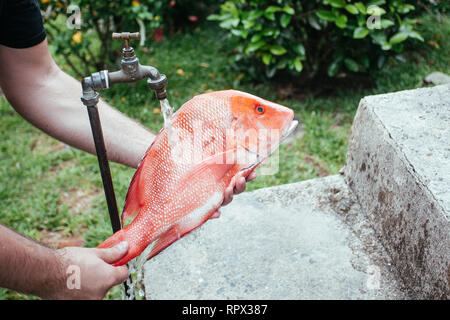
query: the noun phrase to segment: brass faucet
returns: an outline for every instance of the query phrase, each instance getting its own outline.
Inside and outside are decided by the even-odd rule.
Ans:
[[[148,85],[151,90],[155,90],[157,98],[160,100],[167,99],[167,93],[165,89],[167,83],[167,77],[159,72],[154,66],[144,66],[139,63],[139,59],[136,56],[133,47],[130,46],[130,39],[140,39],[140,34],[138,33],[122,32],[124,33],[112,33],[112,39],[121,39],[125,42],[122,51],[121,70],[109,73],[109,70],[103,70],[83,79],[82,83],[83,91],[98,90],[108,89],[112,85],[116,83],[125,83],[136,82],[146,78]]]

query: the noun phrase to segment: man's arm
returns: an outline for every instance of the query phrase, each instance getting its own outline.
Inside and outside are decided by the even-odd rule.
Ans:
[[[23,293],[32,294],[48,299],[102,299],[110,288],[124,281],[128,275],[127,266],[113,267],[111,263],[121,258],[128,251],[128,245],[124,243],[113,248],[103,249],[97,249],[77,248],[73,247],[57,250],[50,249],[20,235],[0,224],[0,250],[1,254],[0,273],[0,287],[10,288]],[[70,281],[69,277],[80,277]]]
[[[17,112],[34,125],[53,137],[79,149],[95,154],[95,150],[87,110],[80,100],[81,94],[81,83],[65,73],[56,65],[49,52],[46,40],[31,48],[21,49],[14,49],[0,45],[0,85],[8,100]],[[112,161],[136,168],[155,136],[141,125],[100,100],[98,105],[108,157]]]

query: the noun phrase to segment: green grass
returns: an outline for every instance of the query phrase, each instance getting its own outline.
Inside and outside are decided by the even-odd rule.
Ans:
[[[279,171],[275,175],[259,176],[257,180],[248,184],[247,190],[299,181],[329,174],[336,174],[344,164],[350,127],[360,99],[367,95],[416,88],[428,73],[437,70],[450,73],[450,19],[446,17],[440,20],[433,16],[425,16],[421,27],[425,40],[437,41],[439,48],[426,43],[420,44],[418,49],[407,53],[408,61],[404,63],[391,59],[383,70],[373,73],[377,87],[364,90],[349,90],[339,89],[334,97],[317,97],[307,96],[302,100],[279,100],[267,83],[255,85],[242,81],[242,75],[230,71],[226,54],[228,44],[217,29],[197,30],[187,34],[179,34],[156,44],[150,41],[150,52],[137,51],[142,63],[154,65],[168,76],[169,84],[167,88],[171,104],[177,108],[196,94],[212,90],[231,88],[246,91],[293,108],[296,114],[303,122],[304,136],[279,148]],[[85,246],[94,247],[111,234],[96,157],[67,147],[44,134],[21,118],[2,97],[0,101],[0,222],[38,241],[49,242],[49,234],[62,238],[83,238]],[[158,131],[163,123],[161,115],[152,111],[159,106],[152,92],[147,89],[146,82],[133,85],[121,85],[101,94],[115,107],[141,122],[153,131]],[[119,207],[123,206],[125,194],[134,170],[117,164],[112,164],[112,171]],[[10,290],[0,289],[0,299],[32,299],[35,297],[19,294]],[[119,298],[118,289],[114,288],[108,298]],[[60,58],[54,57],[63,68],[68,70]]]

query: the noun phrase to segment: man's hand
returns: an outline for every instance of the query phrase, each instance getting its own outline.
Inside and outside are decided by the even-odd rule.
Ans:
[[[128,275],[127,266],[115,267],[110,265],[124,256],[128,250],[128,244],[105,249],[69,247],[58,250],[48,248],[23,236],[0,224],[0,287],[6,287],[23,293],[36,295],[45,299],[102,299],[111,287],[124,281]]]
[[[256,179],[256,172],[252,171],[246,178],[242,176],[238,176],[233,180],[231,184],[225,191],[224,199],[222,205],[222,206],[226,206],[227,205],[231,202],[233,198],[233,194],[239,194],[245,191],[246,187],[246,182],[254,181],[252,180]]]
[[[75,277],[79,276],[79,287],[68,285],[67,280],[64,286],[55,292],[51,292],[49,296],[43,298],[60,299],[103,299],[107,292],[111,287],[119,284],[126,280],[128,276],[128,270],[126,266],[114,267],[111,264],[123,257],[128,251],[128,242],[122,242],[114,247],[105,249],[89,248],[69,247],[57,250],[57,254],[62,258],[63,270],[71,270],[70,267],[75,270],[80,271],[72,274],[67,274],[67,277]]]

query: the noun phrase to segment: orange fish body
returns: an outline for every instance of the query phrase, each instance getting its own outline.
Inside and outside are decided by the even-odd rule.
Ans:
[[[111,247],[122,241],[129,242],[129,252],[113,265],[123,265],[143,252],[150,245],[152,245],[148,259],[205,222],[215,213],[222,203],[225,190],[237,175],[246,176],[279,145],[282,139],[295,129],[296,123],[293,119],[293,110],[240,91],[226,90],[199,95],[184,104],[174,115],[168,128],[163,128],[146,153],[133,178],[128,191],[122,217],[122,225],[128,220],[133,219],[129,224],[102,243],[99,248]],[[272,139],[265,133],[271,133]]]

